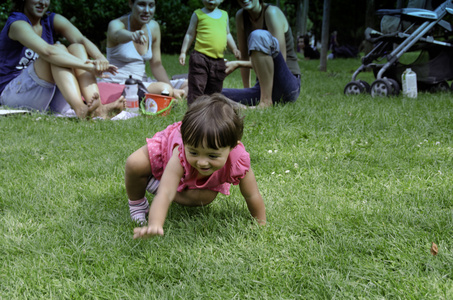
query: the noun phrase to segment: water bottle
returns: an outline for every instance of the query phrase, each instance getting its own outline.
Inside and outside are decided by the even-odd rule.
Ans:
[[[138,85],[136,80],[131,77],[133,76],[129,76],[129,77],[125,82],[125,89],[126,97],[125,95],[126,101],[126,111],[136,113],[140,112],[139,111],[139,101],[137,93],[138,91]]]
[[[417,76],[415,72],[410,69],[412,68],[408,68],[403,72],[402,77],[402,81],[403,95],[410,98],[416,98],[417,96]]]
[[[163,91],[162,90],[161,95],[165,96],[169,96],[170,94],[166,87],[165,87]]]

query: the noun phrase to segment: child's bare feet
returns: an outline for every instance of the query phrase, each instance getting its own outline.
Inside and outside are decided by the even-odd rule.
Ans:
[[[124,97],[125,96],[122,96],[113,102],[104,105],[100,105],[95,112],[95,115],[104,119],[109,119],[114,116],[118,114],[125,109],[126,105],[126,101]]]

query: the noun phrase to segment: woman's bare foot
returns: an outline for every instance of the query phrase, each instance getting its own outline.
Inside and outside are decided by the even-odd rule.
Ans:
[[[181,89],[173,89],[173,96],[176,98],[182,98],[186,96],[186,94],[185,90]]]
[[[99,107],[101,103],[100,104],[99,94],[95,93],[92,98],[86,101],[86,106],[84,103],[81,107],[77,109],[73,108],[76,113],[76,114],[79,119],[86,119],[90,118],[95,110]]]
[[[101,104],[100,97],[98,93],[94,93],[92,98],[87,101],[86,102],[90,114],[96,110]]]
[[[126,105],[126,101],[124,97],[125,96],[122,96],[113,102],[103,105],[102,104],[96,109],[95,114],[95,115],[104,119],[109,119],[114,116],[118,114],[125,109]]]
[[[256,108],[261,109],[269,108],[269,107],[273,106],[272,100],[268,101],[261,100],[257,106],[256,107]]]

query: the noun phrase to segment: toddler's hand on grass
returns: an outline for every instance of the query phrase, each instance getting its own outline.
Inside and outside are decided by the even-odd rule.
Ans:
[[[150,238],[157,235],[159,236],[163,236],[164,235],[163,228],[160,226],[153,225],[149,225],[147,226],[134,228],[134,233],[133,237],[134,239],[143,238],[143,239]]]

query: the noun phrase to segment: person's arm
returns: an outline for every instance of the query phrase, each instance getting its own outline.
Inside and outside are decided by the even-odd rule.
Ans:
[[[61,15],[56,14],[54,18],[54,26],[56,33],[64,37],[68,40],[70,44],[78,43],[84,45],[85,48],[89,57],[93,59],[92,63],[93,63],[95,67],[97,72],[101,72],[108,71],[110,66],[108,61],[94,43],[93,43],[88,39],[67,19]]]
[[[266,215],[264,202],[258,188],[255,176],[251,168],[241,180],[239,184],[241,192],[247,204],[247,206],[251,214],[257,221],[261,225],[266,225]]]
[[[107,34],[107,47],[114,47],[120,44],[123,44],[132,41],[136,43],[144,45],[147,41],[145,32],[142,30],[133,31],[133,32],[126,29],[125,25],[121,19],[116,19],[109,22]]]
[[[265,18],[267,27],[269,32],[277,39],[279,43],[280,51],[282,54],[286,62],[286,46],[285,33],[288,29],[289,25],[285,16],[280,9],[276,7],[271,5],[266,11]]]
[[[70,68],[77,68],[94,72],[95,68],[94,64],[88,63],[72,55],[68,52],[57,46],[49,44],[34,32],[30,24],[24,21],[16,21],[11,24],[8,36],[13,40],[17,41],[23,45],[37,53],[39,57],[50,63],[61,67]]]
[[[237,61],[228,61],[224,64],[226,65],[226,69],[225,71],[227,75],[228,75],[238,68],[241,68],[241,73],[244,69],[245,70],[251,71],[249,70],[253,68],[252,67],[251,61],[235,60]],[[248,87],[246,86],[244,85],[244,87]]]
[[[152,41],[152,51],[153,55],[150,61],[150,68],[152,73],[157,81],[166,83],[171,84],[166,71],[162,64],[161,55],[161,34],[159,24],[154,20],[150,22],[150,23],[153,40]]]
[[[184,172],[179,159],[179,152],[176,147],[163,173],[159,186],[158,191],[151,204],[149,214],[147,226],[135,228],[133,237],[134,239],[141,238],[149,238],[157,235],[162,236],[164,235],[163,227],[167,214],[168,210],[176,195],[178,186]]]
[[[237,60],[238,59],[241,59],[241,53],[239,49],[237,47],[233,37],[230,32],[228,16],[227,19],[226,23],[227,35],[227,45],[235,56]]]
[[[185,35],[181,49],[179,59],[179,61],[181,65],[185,65],[185,61],[187,52],[196,36],[196,30],[198,22],[198,20],[197,16],[194,12],[191,17],[191,18],[188,29]]]

